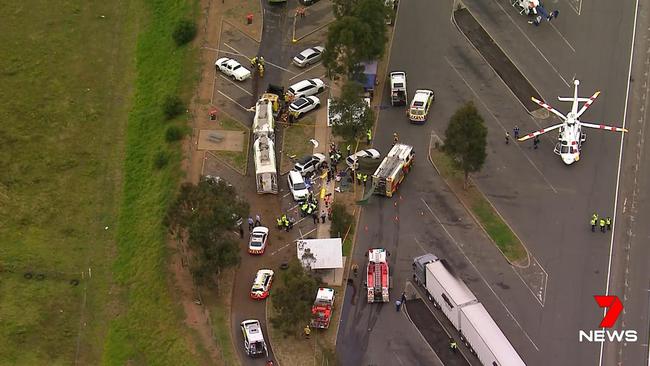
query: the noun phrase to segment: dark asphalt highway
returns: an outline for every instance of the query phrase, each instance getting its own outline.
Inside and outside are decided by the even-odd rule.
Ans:
[[[404,1],[400,3],[389,69],[407,71],[410,95],[418,88],[434,88],[437,98],[426,126],[409,125],[400,108],[387,108],[380,113],[375,145],[384,153],[389,147],[393,131],[398,131],[401,141],[416,146],[418,164],[399,190],[400,195],[392,199],[374,198],[362,214],[353,260],[365,264],[364,251],[371,246],[387,247],[393,254],[390,259],[395,279],[393,294],[399,294],[410,276],[411,257],[429,251],[449,259],[488,310],[529,365],[598,365],[600,345],[578,342],[578,329],[596,329],[603,316],[592,295],[606,293],[611,234],[590,233],[587,220],[594,210],[603,215],[613,215],[620,142],[620,135],[589,130],[581,161],[567,168],[552,152],[555,136],[545,136],[538,151],[528,144],[503,144],[503,133],[518,125],[523,132],[556,123],[554,119],[536,120],[529,116],[507,88],[450,22],[452,7],[451,3]],[[566,3],[559,2],[560,18],[534,29],[510,5],[509,0],[488,1],[467,0],[468,8],[546,100],[564,112],[571,106],[556,101],[557,95],[568,96],[573,92],[568,85],[574,76],[581,79],[581,96],[589,96],[598,89],[604,92],[584,116],[584,121],[622,124],[625,102],[634,8],[603,0],[583,4],[579,15]],[[487,163],[474,179],[548,274],[548,281],[541,296],[503,260],[492,246],[476,247],[486,241],[426,161],[430,132],[442,135],[451,114],[466,100],[473,100],[484,117],[489,130]],[[342,316],[355,319],[354,323],[341,324],[337,347],[343,365],[372,364],[396,364],[395,358],[409,357],[411,348],[389,349],[385,345],[404,337],[381,329],[400,329],[407,324],[388,306],[367,305],[360,296],[356,304],[345,305]],[[632,235],[619,228],[622,244],[614,247],[614,267],[621,274],[611,282],[623,284],[627,272],[630,285],[624,305],[635,313],[626,321],[647,334],[648,297],[647,250],[638,244],[647,234],[638,225]],[[636,215],[643,216],[641,175],[645,166],[640,159],[638,179],[633,178],[637,143],[625,154],[622,190],[627,189],[627,211],[635,191]],[[634,344],[625,345],[624,360],[636,365],[647,351],[647,335]],[[626,256],[626,244],[638,255]],[[637,88],[637,98],[643,97],[643,90]],[[628,218],[627,229],[635,221]],[[645,57],[646,48],[638,52]],[[417,345],[415,337],[408,342]]]

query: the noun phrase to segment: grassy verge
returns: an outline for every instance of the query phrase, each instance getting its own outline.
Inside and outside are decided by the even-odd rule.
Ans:
[[[469,208],[490,237],[496,244],[508,260],[513,263],[518,263],[527,258],[525,249],[520,241],[505,222],[501,218],[477,187],[471,185],[467,190],[463,189],[464,178],[463,173],[454,167],[450,158],[440,150],[432,148],[430,154],[434,164],[448,183],[453,191],[465,205]]]
[[[285,128],[283,132],[283,142],[281,164],[281,173],[283,174],[289,171],[293,166],[293,161],[288,157],[293,156],[299,159],[304,156],[313,154],[313,145],[308,141],[314,138],[315,130],[315,116],[308,116],[303,118],[296,123]]]
[[[194,66],[195,52],[185,48],[176,48],[170,36],[174,25],[181,19],[191,17],[196,3],[170,0],[151,0],[145,2],[143,14],[144,28],[138,38],[136,54],[136,72],[134,101],[127,123],[123,191],[118,224],[118,254],[113,269],[117,280],[122,289],[120,296],[125,306],[110,323],[108,334],[104,343],[103,363],[112,365],[137,364],[168,365],[199,365],[202,352],[197,352],[191,342],[191,335],[182,324],[182,310],[175,304],[168,283],[165,238],[165,231],[162,220],[169,202],[173,198],[180,176],[179,169],[181,156],[178,144],[167,145],[163,136],[168,124],[164,120],[160,106],[165,96],[193,89],[189,79],[196,76],[187,70]],[[168,163],[154,167],[154,159],[161,155],[168,157]]]
[[[230,295],[233,285],[235,270],[228,270],[220,273],[219,290],[216,296],[204,296],[209,302],[210,313],[214,337],[221,352],[221,355],[226,365],[238,365],[239,361],[237,357],[234,353],[233,344],[231,340],[230,321],[228,315],[231,311],[231,299]],[[216,293],[214,290],[212,293]]]
[[[236,151],[213,151],[212,153],[234,169],[242,174],[246,174],[248,160],[249,144],[250,139],[246,133],[243,144],[242,151],[238,152]],[[220,120],[218,125],[220,129],[234,131],[248,132],[250,130],[239,122],[229,117],[225,117]]]

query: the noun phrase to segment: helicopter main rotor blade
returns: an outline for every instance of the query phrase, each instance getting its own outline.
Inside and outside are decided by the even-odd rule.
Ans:
[[[593,96],[588,99],[588,100],[577,113],[577,114],[576,118],[580,117],[590,106],[599,95],[601,91],[597,91],[597,92],[593,94]]]
[[[563,126],[565,124],[561,123],[556,125],[532,132],[518,139],[518,141],[525,141],[529,139],[548,132],[559,128]]]
[[[601,129],[613,132],[628,132],[628,130],[627,129],[618,127],[600,124],[596,124],[592,123],[584,122],[581,121],[580,124],[585,127],[597,129]]]
[[[563,121],[566,120],[566,116],[565,116],[554,108],[546,103],[539,100],[534,97],[531,97],[531,100],[537,104],[551,112],[561,118]]]

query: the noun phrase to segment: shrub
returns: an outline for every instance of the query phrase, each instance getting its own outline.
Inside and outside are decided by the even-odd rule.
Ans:
[[[163,113],[167,119],[171,119],[179,115],[184,112],[185,106],[182,100],[178,96],[174,95],[170,95],[165,98],[163,102]]]
[[[163,151],[158,151],[155,156],[154,159],[154,166],[157,170],[161,169],[167,165],[169,161],[169,155],[167,152]]]
[[[173,142],[178,141],[182,139],[184,135],[184,132],[182,128],[177,126],[169,126],[166,131],[165,136],[166,141],[169,142]]]
[[[197,33],[197,29],[196,25],[193,21],[187,20],[180,20],[176,25],[172,34],[172,38],[178,46],[181,46],[188,43],[194,39]]]
[[[341,204],[335,203],[332,207],[332,219],[330,229],[330,237],[343,237],[347,233],[348,229],[353,223],[353,216],[346,210],[345,206]]]

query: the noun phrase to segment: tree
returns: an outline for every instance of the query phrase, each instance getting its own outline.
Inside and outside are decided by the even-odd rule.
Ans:
[[[164,114],[167,119],[171,119],[179,115],[184,112],[186,108],[181,98],[175,95],[167,95],[163,101],[162,109]]]
[[[372,127],[375,117],[374,111],[370,109],[361,96],[363,92],[363,88],[359,83],[352,81],[347,81],[342,87],[340,98],[334,98],[330,107],[330,114],[341,116],[333,124],[333,132],[338,135],[349,141],[354,140],[364,134],[368,129]]]
[[[457,167],[464,172],[465,180],[465,187],[467,187],[469,174],[480,170],[484,163],[486,158],[486,143],[487,129],[484,124],[484,120],[477,110],[471,100],[455,112],[451,118],[450,123],[445,132],[445,141],[444,150],[453,160]]]
[[[385,21],[389,10],[382,1],[374,0],[338,0],[334,7],[337,18],[329,27],[323,60],[325,66],[332,77],[338,74],[343,74],[350,77],[361,62],[380,58],[384,53],[387,40],[387,33]]]
[[[238,198],[233,187],[222,180],[210,178],[202,180],[198,185],[190,184],[183,184],[176,200],[169,208],[166,218],[166,223],[172,233],[186,239],[193,252],[190,265],[193,276],[200,283],[204,283],[223,268],[237,264],[239,260],[239,249],[233,230],[240,219],[248,215],[249,209],[248,204]]]
[[[173,39],[177,45],[177,46],[181,46],[193,40],[197,33],[197,29],[196,25],[193,21],[189,20],[180,20],[176,25],[172,34]]]
[[[305,325],[309,324],[311,313],[311,308],[320,284],[320,281],[305,270],[295,256],[289,263],[288,269],[282,272],[280,277],[281,283],[273,291],[273,306],[276,311],[276,315],[271,318],[271,324],[286,335],[293,334],[297,334]]]

